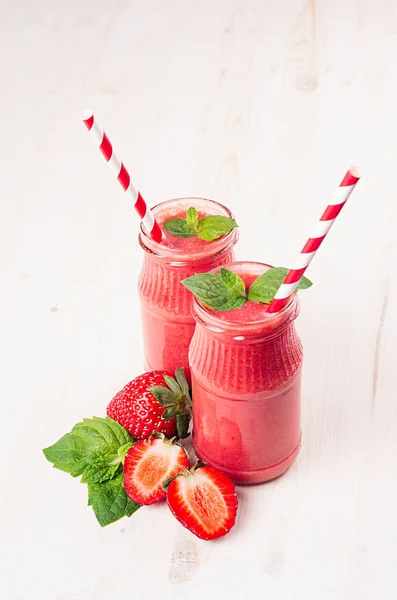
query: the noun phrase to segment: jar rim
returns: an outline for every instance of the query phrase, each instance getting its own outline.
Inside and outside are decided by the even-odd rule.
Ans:
[[[223,236],[210,242],[202,250],[195,249],[190,252],[183,248],[172,248],[153,240],[148,234],[142,222],[140,225],[139,242],[142,248],[152,253],[160,258],[172,258],[176,260],[198,260],[214,255],[237,242],[239,229],[235,228]],[[151,208],[155,217],[158,210],[174,203],[184,203],[188,204],[195,203],[208,204],[217,210],[217,214],[233,218],[233,214],[229,208],[214,200],[198,197],[178,197],[161,202]]]
[[[216,313],[205,307],[199,299],[193,296],[192,312],[196,320],[200,320],[207,328],[216,333],[232,332],[234,335],[238,332],[250,335],[273,335],[275,331],[292,321],[299,315],[299,301],[296,291],[291,297],[288,303],[279,312],[273,313],[266,313],[263,318],[253,321],[238,322],[217,317]],[[225,268],[236,268],[236,271],[242,271],[241,267],[258,267],[260,270],[262,267],[273,268],[269,264],[252,261],[237,261],[222,266]],[[212,272],[219,272],[219,267],[212,270]]]

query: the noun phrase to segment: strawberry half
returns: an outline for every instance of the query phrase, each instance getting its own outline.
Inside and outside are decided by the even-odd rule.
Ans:
[[[127,452],[124,464],[124,485],[127,495],[135,502],[145,505],[150,505],[166,497],[166,492],[162,486],[166,480],[188,469],[190,465],[189,458],[185,450],[178,444],[173,444],[172,440],[166,441],[163,435],[157,434],[148,439],[139,441]]]
[[[146,439],[155,432],[163,433],[167,438],[177,435],[181,438],[187,437],[190,419],[190,412],[191,403],[188,386],[184,373],[184,368],[176,370],[174,378],[172,373],[167,371],[152,371],[139,376],[125,386],[111,401],[107,407],[107,416],[115,420],[127,430],[133,438]]]
[[[211,540],[227,534],[234,525],[236,516],[238,503],[233,482],[223,473],[210,467],[197,465],[193,471],[184,471],[182,475],[177,475],[170,483],[166,481],[167,493],[167,502],[173,514],[180,523],[198,537],[205,540]]]

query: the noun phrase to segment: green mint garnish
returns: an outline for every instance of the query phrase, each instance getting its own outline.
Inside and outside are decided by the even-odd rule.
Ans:
[[[176,419],[178,438],[185,438],[189,435],[188,430],[191,417],[191,406],[192,406],[189,389],[184,372],[184,368],[178,368],[175,373],[176,379],[164,374],[164,379],[169,388],[162,386],[154,386],[149,389],[162,407],[167,407],[161,417],[163,420]]]
[[[44,455],[55,468],[69,473],[74,477],[82,476],[80,482],[88,484],[89,492],[89,503],[93,508],[98,521],[102,526],[110,523],[126,515],[133,508],[131,515],[137,507],[131,507],[123,487],[120,491],[118,482],[123,481],[123,462],[128,451],[133,445],[134,441],[123,427],[111,418],[104,418],[94,417],[90,419],[84,419],[75,425],[72,430],[51,446],[43,450]],[[105,513],[104,508],[107,504],[109,510]],[[115,502],[110,503],[113,497]]]
[[[186,221],[188,225],[192,227],[195,231],[198,231],[198,222],[199,224],[198,214],[197,210],[193,207],[191,207],[187,210],[186,217]]]
[[[270,304],[289,270],[283,267],[270,268],[266,273],[257,278],[250,287],[247,294],[243,280],[238,274],[223,268],[220,269],[220,274],[214,273],[197,274],[182,281],[182,284],[188,289],[207,307],[216,311],[227,311],[242,307],[249,300]],[[313,283],[305,277],[303,277],[296,289],[298,291],[310,287]]]
[[[211,309],[219,311],[231,310],[243,306],[247,300],[245,294],[245,285],[243,280],[236,274],[225,269],[222,269],[222,275],[215,273],[198,274],[182,280],[182,284],[201,300],[204,305]],[[228,282],[226,285],[225,278]]]
[[[289,269],[282,267],[276,267],[269,270],[257,278],[250,287],[248,293],[248,299],[258,302],[269,304],[273,299],[277,291],[288,273]],[[302,290],[311,287],[312,282],[304,276],[297,286],[296,291]]]
[[[140,508],[141,505],[134,502],[127,496],[124,487],[124,477],[123,473],[119,473],[115,478],[99,483],[88,483],[88,505],[92,507],[99,524],[103,527],[125,516],[129,517]]]
[[[238,226],[235,220],[231,218],[219,215],[211,215],[199,219],[197,211],[194,207],[190,207],[187,211],[185,219],[181,218],[170,219],[164,222],[164,229],[169,233],[178,237],[190,238],[195,236],[206,241],[212,241],[228,233],[233,229]]]

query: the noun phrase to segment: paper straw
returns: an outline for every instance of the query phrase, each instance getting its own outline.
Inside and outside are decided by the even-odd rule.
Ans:
[[[311,236],[308,240],[303,248],[293,269],[289,271],[271,303],[269,306],[268,312],[272,313],[280,311],[288,302],[290,298],[303,276],[306,270],[336,219],[360,178],[359,170],[356,168],[351,168],[346,174],[318,222]]]
[[[163,234],[161,229],[140,193],[132,181],[128,172],[121,160],[117,156],[113,149],[112,144],[95,116],[91,110],[83,111],[82,119],[95,143],[100,149],[108,164],[111,168],[125,192],[131,197],[135,208],[146,230],[152,239],[157,242],[161,242],[163,238]]]

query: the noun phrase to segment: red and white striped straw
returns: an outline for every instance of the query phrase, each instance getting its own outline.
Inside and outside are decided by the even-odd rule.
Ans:
[[[101,151],[111,169],[112,169],[125,192],[130,196],[145,228],[152,239],[157,242],[161,242],[163,235],[161,228],[155,220],[153,214],[147,205],[145,201],[130,178],[130,175],[122,162],[117,156],[113,149],[112,144],[98,121],[91,110],[84,110],[82,119],[88,130],[89,130],[94,141]]]
[[[274,313],[279,311],[287,304],[289,299],[298,285],[306,270],[326,236],[350,195],[354,189],[360,177],[359,172],[357,168],[351,168],[346,174],[321,217],[317,223],[312,235],[305,244],[293,269],[289,271],[271,303],[269,307],[268,312]]]

